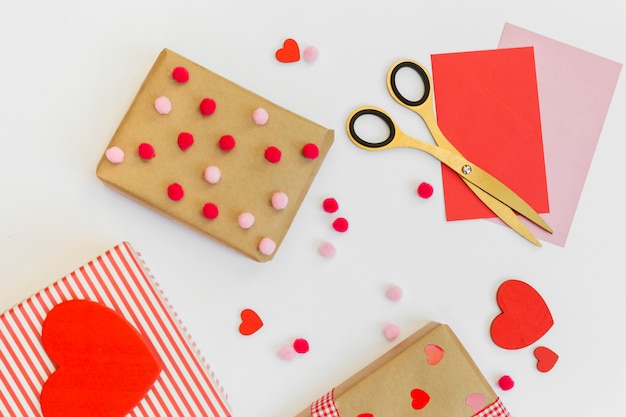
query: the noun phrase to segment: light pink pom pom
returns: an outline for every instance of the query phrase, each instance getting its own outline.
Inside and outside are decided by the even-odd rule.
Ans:
[[[272,195],[271,200],[272,205],[274,209],[278,210],[282,210],[287,207],[288,203],[288,195],[283,192],[277,192]]]
[[[268,122],[269,118],[269,114],[268,113],[265,109],[261,108],[257,108],[253,113],[252,118],[256,125],[264,125]]]
[[[392,301],[398,301],[402,298],[403,294],[403,292],[402,288],[396,285],[391,285],[388,289],[386,293],[387,298]]]
[[[205,169],[204,174],[204,179],[208,182],[212,184],[218,183],[221,177],[221,172],[219,168],[215,166],[209,166]]]
[[[154,106],[156,110],[159,114],[165,115],[169,114],[172,108],[172,105],[170,101],[167,97],[163,96],[157,98],[154,103]]]
[[[313,46],[309,46],[304,50],[303,54],[303,58],[306,62],[311,63],[315,62],[318,58],[319,54],[319,52],[317,48]]]
[[[295,349],[291,346],[284,346],[279,350],[278,355],[281,359],[288,361],[292,360],[295,357],[296,353]]]
[[[124,161],[124,153],[122,149],[116,146],[114,146],[106,150],[105,155],[108,161],[114,164],[118,164]]]
[[[333,244],[329,242],[324,242],[319,248],[319,252],[323,257],[327,258],[331,258],[335,255],[336,251],[336,250]]]
[[[383,332],[384,335],[387,340],[392,341],[396,339],[399,335],[399,327],[393,324],[389,324],[384,327]]]
[[[268,255],[268,256],[273,254],[276,248],[276,243],[271,239],[267,237],[263,237],[259,243],[258,248],[260,252],[264,255]]]
[[[255,221],[255,217],[251,213],[245,212],[241,213],[238,217],[238,223],[241,228],[246,229],[251,228]]]

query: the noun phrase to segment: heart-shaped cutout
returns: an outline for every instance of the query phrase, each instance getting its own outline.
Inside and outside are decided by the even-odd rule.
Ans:
[[[546,347],[541,346],[534,349],[534,355],[537,360],[537,369],[541,372],[547,372],[551,370],[555,365],[559,358],[559,357],[555,352],[550,349]]]
[[[263,326],[263,322],[259,315],[255,311],[251,309],[243,309],[240,315],[241,321],[239,328],[239,332],[243,335],[251,335],[259,330]]]
[[[294,39],[289,38],[284,41],[282,48],[277,50],[275,54],[276,58],[279,62],[286,63],[290,63],[299,61],[300,57],[300,52],[299,47],[297,43]]]
[[[477,413],[484,409],[486,404],[485,398],[483,394],[479,393],[474,393],[467,396],[465,401],[468,406],[472,409],[473,413]]]
[[[495,317],[491,325],[491,336],[495,344],[505,349],[521,349],[539,340],[554,324],[552,316],[546,303],[539,293],[532,287],[526,283],[518,280],[507,280],[498,287],[496,298],[502,313]]]
[[[438,364],[442,359],[444,355],[444,350],[440,346],[433,344],[429,344],[424,347],[424,351],[426,355],[427,363],[433,366]]]
[[[71,300],[57,305],[47,315],[42,327],[42,343],[46,352],[57,367],[43,385],[40,398],[41,407],[44,417],[74,417],[95,416],[122,417],[128,414],[146,394],[155,382],[162,368],[159,358],[152,348],[147,345],[142,335],[118,313],[98,303],[85,300]]]
[[[430,401],[430,397],[428,393],[421,389],[417,388],[411,391],[412,407],[416,410],[420,410],[424,408]]]

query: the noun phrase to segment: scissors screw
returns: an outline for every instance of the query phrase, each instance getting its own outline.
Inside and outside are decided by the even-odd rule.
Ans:
[[[469,165],[464,165],[462,168],[462,170],[463,174],[467,175],[471,173],[472,171],[472,167]]]

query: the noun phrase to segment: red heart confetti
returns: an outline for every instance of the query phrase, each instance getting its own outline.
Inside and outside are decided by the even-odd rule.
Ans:
[[[521,349],[539,340],[554,324],[552,316],[544,300],[536,290],[526,283],[518,280],[506,280],[498,289],[496,298],[502,313],[495,317],[491,325],[491,336],[495,344],[505,349]]]
[[[290,63],[299,61],[300,57],[300,52],[299,47],[297,43],[294,39],[289,38],[284,41],[282,48],[277,50],[275,54],[276,58],[279,62],[286,63]]]
[[[263,325],[263,322],[258,314],[254,310],[250,309],[244,309],[240,314],[241,318],[241,322],[239,326],[239,331],[241,334],[246,336],[251,335],[258,331]]]
[[[555,365],[558,360],[559,356],[553,351],[547,347],[539,346],[534,351],[534,355],[537,360],[537,369],[541,372],[547,372],[551,370]]]
[[[128,414],[147,393],[155,382],[162,368],[159,358],[140,333],[117,312],[95,302],[84,300],[73,300],[60,303],[48,313],[42,327],[42,343],[45,350],[57,367],[44,384],[40,396],[42,412],[45,417],[73,417],[96,416],[122,417]]]
[[[412,405],[413,409],[417,410],[421,410],[427,405],[430,400],[430,395],[421,389],[417,388],[411,391]]]

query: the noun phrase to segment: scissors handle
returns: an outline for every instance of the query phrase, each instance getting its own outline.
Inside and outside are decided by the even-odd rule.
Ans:
[[[393,65],[390,69],[387,76],[387,82],[389,90],[393,98],[399,103],[415,111],[414,109],[423,105],[431,99],[431,88],[432,84],[430,76],[426,69],[422,65],[415,61],[409,60],[402,60]],[[422,82],[423,88],[422,96],[416,100],[412,100],[405,97],[401,92],[397,85],[396,80],[399,71],[404,68],[409,68],[418,74]]]

